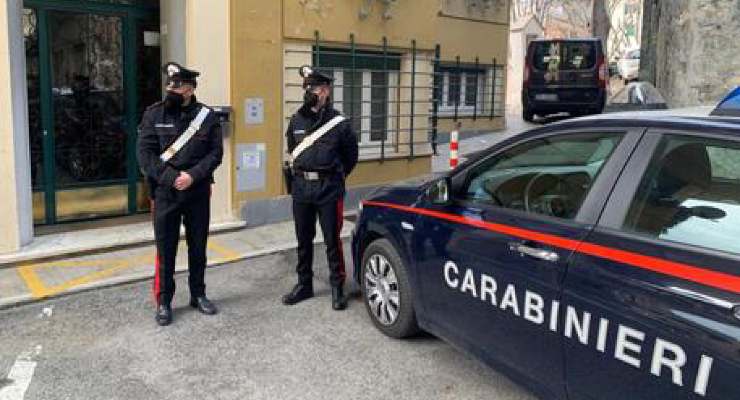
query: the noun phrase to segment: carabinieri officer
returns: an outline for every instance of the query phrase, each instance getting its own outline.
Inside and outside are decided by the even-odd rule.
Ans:
[[[217,309],[206,296],[204,278],[210,214],[210,196],[214,170],[221,164],[223,152],[221,130],[216,116],[211,109],[197,100],[194,94],[199,73],[172,62],[163,66],[166,77],[166,99],[152,105],[145,111],[139,129],[137,158],[140,166],[150,182],[150,191],[153,199],[154,227],[157,249],[154,294],[157,305],[155,320],[160,326],[168,325],[172,320],[171,304],[175,290],[174,271],[181,224],[185,226],[188,254],[190,305],[205,314],[217,314]]]
[[[345,193],[345,180],[358,162],[358,142],[350,124],[332,105],[330,96],[332,79],[308,66],[302,66],[299,71],[304,80],[304,105],[292,116],[286,133],[288,148],[292,162],[292,181],[290,185],[293,202],[293,213],[298,246],[298,261],[296,269],[298,282],[291,292],[282,297],[283,304],[292,305],[313,296],[313,243],[317,216],[322,230],[326,248],[332,291],[332,308],[339,311],[347,307],[343,289],[346,273],[340,233],[343,221],[343,200]]]

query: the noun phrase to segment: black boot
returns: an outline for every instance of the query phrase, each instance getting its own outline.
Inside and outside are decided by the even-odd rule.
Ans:
[[[204,295],[196,298],[191,297],[190,304],[191,307],[196,308],[202,313],[208,315],[215,315],[218,311],[217,307]]]
[[[292,291],[282,297],[282,303],[286,305],[292,305],[314,296],[312,285],[313,283],[305,284],[298,283],[292,290]]]
[[[169,325],[172,321],[172,310],[170,304],[163,303],[158,306],[155,317],[155,319],[158,325],[163,326]]]
[[[344,295],[343,290],[343,286],[333,286],[332,289],[332,308],[335,310],[344,310],[347,306],[347,301]]]

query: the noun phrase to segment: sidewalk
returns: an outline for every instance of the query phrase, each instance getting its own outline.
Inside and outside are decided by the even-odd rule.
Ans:
[[[155,247],[151,242],[138,241],[138,245],[128,244],[136,229],[131,229],[128,235],[123,235],[113,248],[101,248],[78,255],[68,256],[61,255],[55,259],[27,257],[22,261],[4,265],[0,270],[0,309],[76,292],[126,283],[150,279],[154,276]],[[293,221],[247,229],[211,234],[208,245],[208,267],[295,249],[296,245]],[[76,238],[82,247],[85,243],[79,238],[94,235],[112,236],[120,233],[120,228],[115,227],[76,232],[69,240]],[[183,238],[178,251],[176,272],[187,271],[187,249]],[[355,225],[346,219],[341,237],[348,238]],[[39,245],[36,255],[48,253],[54,243],[53,237],[45,246]],[[318,228],[316,243],[322,243],[321,232]],[[151,225],[142,228],[151,231]]]

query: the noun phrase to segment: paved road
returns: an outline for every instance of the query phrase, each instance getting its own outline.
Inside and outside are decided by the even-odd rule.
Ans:
[[[426,336],[401,342],[387,338],[373,328],[360,301],[353,299],[348,310],[342,313],[331,311],[328,286],[323,283],[317,285],[318,297],[293,307],[281,306],[278,299],[293,283],[294,252],[211,268],[206,275],[210,295],[221,308],[221,313],[213,317],[202,316],[187,307],[186,276],[179,276],[174,325],[164,328],[155,326],[149,295],[150,284],[146,282],[77,294],[0,312],[0,388],[21,384],[18,366],[35,367],[24,399],[320,399],[335,398],[358,399],[534,399],[527,391],[436,338]],[[324,262],[317,262],[317,282],[326,282],[326,268]],[[14,364],[16,383],[5,379]],[[317,258],[323,258],[323,247],[317,246]]]

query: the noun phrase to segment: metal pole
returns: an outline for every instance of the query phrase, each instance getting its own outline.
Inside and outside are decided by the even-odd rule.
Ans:
[[[384,89],[387,95],[389,83],[389,76],[387,62],[387,38],[384,36],[382,40],[383,42],[383,74],[385,74],[386,86]],[[381,142],[381,164],[384,160],[384,147],[388,131],[387,118],[387,111],[388,103],[386,102],[384,109],[383,117],[384,121],[383,125],[385,128],[383,133],[382,131]],[[372,104],[371,107],[372,110]]]
[[[458,121],[458,115],[459,101],[461,93],[461,85],[460,78],[461,80],[460,65],[460,56],[456,56],[456,72],[455,72],[457,79],[457,91],[455,101],[454,117],[454,121]]]
[[[318,30],[316,30],[314,34],[315,38],[315,42],[314,49],[315,47],[314,54],[315,59],[314,62],[314,66],[319,68],[320,64],[320,40],[319,42],[320,35]]]
[[[410,133],[409,137],[410,149],[409,155],[412,159],[414,156],[414,139],[415,99],[415,78],[416,56],[416,40],[412,40],[412,63],[411,86],[411,92]]]
[[[473,120],[475,121],[477,118],[477,112],[478,90],[478,77],[479,59],[477,56],[475,59],[475,92],[474,105]]]
[[[491,100],[491,110],[490,119],[492,120],[495,116],[495,103],[496,81],[496,58],[493,59],[492,79]]]
[[[356,70],[355,45],[355,41],[354,34],[350,33],[351,66],[351,83],[350,90],[349,109],[349,113],[350,119],[354,118],[355,114],[354,106],[354,102]],[[358,133],[358,139],[361,143],[362,139],[362,124],[360,119],[360,128]],[[346,86],[346,82],[343,84]]]
[[[435,51],[433,69],[433,87],[432,120],[432,133],[431,137],[433,152],[436,155],[436,144],[438,133],[438,113],[439,103],[441,99],[441,92],[442,79],[440,76],[439,67],[441,50],[439,43],[435,47]]]

